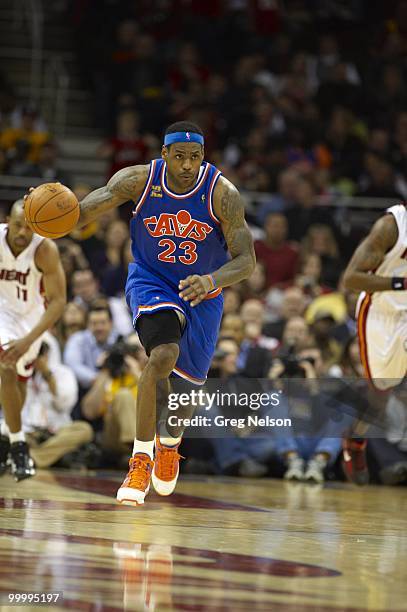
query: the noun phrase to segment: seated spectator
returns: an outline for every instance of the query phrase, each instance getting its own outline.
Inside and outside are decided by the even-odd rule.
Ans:
[[[295,277],[293,282],[294,286],[300,287],[309,300],[313,300],[314,299],[323,293],[329,292],[331,290],[326,286],[321,284],[320,280],[322,271],[322,264],[320,256],[317,253],[311,252],[302,256],[298,273]]]
[[[363,378],[364,374],[364,370],[361,361],[358,337],[355,335],[350,336],[343,348],[343,351],[339,362],[331,366],[328,372],[330,376],[338,377],[359,378]]]
[[[260,226],[264,226],[268,214],[275,212],[284,212],[296,203],[297,190],[300,180],[300,176],[298,172],[292,168],[288,168],[281,171],[278,176],[277,185],[277,192],[269,201],[259,204],[257,215],[257,221]]]
[[[334,226],[332,219],[332,211],[320,206],[317,206],[318,200],[317,192],[315,184],[311,176],[302,176],[299,182],[296,192],[296,203],[286,212],[286,216],[288,223],[288,239],[300,242],[308,230],[310,226],[316,223],[322,223]]]
[[[329,74],[329,79],[321,83],[316,95],[316,101],[324,116],[326,116],[336,108],[339,102],[344,109],[357,113],[361,111],[363,102],[362,90],[359,83],[355,78],[349,78],[350,74],[349,66],[343,61],[338,59],[331,67]],[[353,72],[353,77],[358,74]]]
[[[338,43],[338,41],[334,35],[325,32],[320,35],[318,42],[318,53],[312,60],[314,72],[314,77],[316,78],[317,84],[329,81],[333,67],[341,60],[341,55]],[[358,84],[360,83],[360,78],[355,64],[348,62],[345,65],[345,76],[347,81],[351,83]]]
[[[72,300],[81,305],[87,309],[92,302],[99,298],[104,299],[99,290],[99,284],[93,273],[90,269],[84,269],[74,271],[71,278],[72,294]],[[130,313],[123,297],[111,297],[107,299],[113,318],[113,327],[116,332],[121,335],[127,335],[133,331],[132,320]]]
[[[106,97],[110,98],[116,94],[127,93],[130,89],[128,81],[137,56],[136,48],[137,44],[137,39],[140,34],[139,24],[135,20],[129,19],[122,19],[116,25],[108,51],[109,56],[106,58],[103,70],[104,81],[107,81],[104,91],[101,87],[99,93],[103,92]],[[102,104],[108,101],[102,98]]]
[[[263,324],[265,319],[265,308],[261,301],[257,299],[249,299],[244,302],[241,307],[240,315],[244,323],[246,324],[251,322]]]
[[[57,160],[58,148],[55,141],[48,140],[41,148],[38,155],[38,160],[35,166],[35,172],[34,176],[39,177],[45,182],[54,182],[58,181],[65,185],[70,186],[71,184],[71,176],[59,168]]]
[[[250,299],[264,299],[266,292],[266,270],[264,262],[258,260],[256,263],[255,268],[252,274],[249,278],[244,281],[240,282],[240,291],[243,301]]]
[[[105,242],[103,255],[100,259],[98,267],[101,289],[104,294],[111,297],[122,294],[123,292],[127,277],[127,266],[129,262],[129,256],[126,252],[129,248],[129,244],[128,239],[129,235],[128,226],[124,221],[117,219],[111,223],[107,229],[105,236]],[[124,258],[127,254],[127,259]]]
[[[319,380],[323,375],[323,366],[322,357],[319,349],[312,347],[300,350],[296,346],[288,361],[284,358],[275,360],[268,376],[277,383],[279,389],[283,383],[281,379],[293,377],[289,386],[289,396],[284,398],[286,410],[294,422],[294,426],[286,431],[281,428],[278,433],[278,438],[276,442],[276,450],[283,458],[286,464],[285,479],[290,480],[304,481],[320,484],[324,482],[324,473],[327,467],[334,464],[342,450],[342,443],[341,434],[345,424],[338,424],[335,420],[331,419],[329,411],[324,409],[327,403],[328,398],[321,392]],[[297,381],[298,377],[303,377],[305,381]],[[347,420],[349,424],[353,418],[349,416]],[[284,407],[280,406],[280,413]]]
[[[14,128],[22,128],[27,110],[34,116],[34,120],[32,126],[33,130],[43,133],[47,132],[47,127],[46,123],[44,119],[38,112],[37,108],[30,104],[18,104],[8,109],[10,110],[9,121],[9,125]]]
[[[263,333],[267,336],[281,340],[286,322],[294,316],[303,316],[306,306],[306,297],[302,290],[298,287],[289,287],[284,291],[280,307],[279,318],[275,321],[266,324],[263,329]]]
[[[85,417],[91,421],[103,416],[103,430],[101,434],[101,444],[103,448],[119,456],[124,456],[126,463],[136,435],[136,401],[139,378],[147,360],[145,352],[138,339],[137,334],[133,334],[118,342],[110,347],[97,376],[82,400],[82,411]]]
[[[322,265],[321,278],[321,283],[331,288],[336,288],[339,279],[339,275],[344,266],[339,253],[339,248],[332,230],[328,225],[318,223],[310,226],[306,234],[301,243],[301,250],[303,257],[311,253],[316,253],[320,257]]]
[[[238,367],[242,375],[249,378],[262,378],[266,377],[269,370],[272,357],[272,353],[278,346],[279,342],[275,339],[263,335],[261,322],[250,321],[245,323],[244,330],[244,336],[240,346],[240,351],[238,359]]]
[[[347,309],[344,295],[345,295],[341,288],[341,281],[338,282],[338,290],[323,294],[317,297],[310,303],[305,312],[305,317],[308,324],[312,324],[315,314],[320,311],[329,312],[333,317],[337,323],[340,323],[346,319],[347,313]]]
[[[315,313],[311,329],[316,345],[320,351],[322,356],[324,372],[327,372],[331,366],[339,362],[341,356],[342,350],[341,346],[332,336],[335,325],[335,320],[331,313],[321,310]]]
[[[239,346],[235,339],[228,337],[226,337],[219,340],[217,346],[211,367],[209,376],[224,379],[228,379],[233,376],[236,376],[238,371],[237,363],[237,359],[239,352]]]
[[[405,102],[407,93],[404,76],[401,66],[391,63],[385,65],[378,86],[375,87],[373,95],[373,102],[376,106],[375,110],[378,116],[383,117],[405,109]]]
[[[81,247],[68,237],[64,237],[57,240],[57,244],[60,255],[62,266],[63,266],[67,281],[68,295],[72,293],[71,281],[72,283],[72,276],[75,271],[87,269],[89,266],[88,262],[82,251]]]
[[[85,269],[76,270],[72,273],[71,282],[72,297],[73,301],[79,304],[86,309],[96,298],[100,296],[98,282],[91,270],[89,268]]]
[[[95,274],[99,271],[98,267],[100,259],[103,255],[104,251],[104,238],[106,222],[108,223],[112,220],[118,218],[118,212],[116,208],[102,215],[90,223],[79,228],[75,228],[70,234],[69,237],[76,242],[83,252],[86,258],[89,263],[87,267],[90,267]],[[72,188],[79,202],[84,198],[93,190],[90,186],[84,183],[75,183]]]
[[[31,107],[27,106],[22,109],[21,118],[21,125],[18,127],[10,127],[5,129],[0,135],[0,148],[4,149],[9,159],[13,160],[18,146],[24,143],[26,154],[26,161],[35,164],[39,161],[41,148],[49,139],[49,133],[42,131],[38,131],[34,124],[37,117],[37,111]]]
[[[99,155],[104,158],[109,159],[110,163],[108,174],[108,179],[122,168],[134,165],[146,163],[150,156],[149,149],[153,136],[147,137],[140,133],[140,120],[138,115],[135,111],[129,109],[121,110],[117,117],[116,135],[104,143],[99,151]]]
[[[30,449],[30,453],[37,467],[42,468],[47,468],[52,466],[64,457],[90,442],[93,437],[93,431],[89,424],[83,421],[71,421],[71,412],[77,400],[78,394],[78,386],[74,373],[69,367],[49,358],[49,346],[44,341],[34,365],[34,375],[27,383],[27,394],[22,413],[23,428],[27,433],[27,439]]]
[[[391,145],[390,131],[383,125],[378,124],[371,127],[369,134],[368,144],[368,148],[371,152],[386,156],[390,154],[390,143]]]
[[[82,390],[86,390],[90,388],[98,376],[99,368],[104,360],[106,351],[117,341],[118,333],[113,330],[112,313],[107,305],[94,305],[90,304],[87,314],[87,329],[75,333],[69,337],[64,350],[63,357],[64,363],[72,369]]]
[[[285,324],[281,340],[281,344],[278,352],[289,350],[293,347],[298,351],[304,349],[309,348],[314,342],[311,331],[304,318],[300,316],[293,316],[287,320]]]
[[[26,141],[23,140],[17,141],[7,160],[7,173],[13,176],[30,177],[36,177],[37,173],[37,166],[32,161],[28,159],[29,149],[29,145]]]
[[[68,302],[65,307],[62,316],[57,325],[57,337],[60,345],[63,350],[69,337],[75,333],[84,330],[86,327],[86,310],[81,305],[74,302]]]
[[[235,287],[229,287],[224,290],[224,315],[229,314],[238,314],[242,302],[241,297],[238,291]]]
[[[390,161],[384,155],[372,152],[367,152],[365,156],[365,167],[366,175],[361,179],[362,187],[355,195],[368,198],[386,198],[396,200],[403,200],[406,194],[399,191],[399,186],[396,175]]]
[[[266,218],[264,227],[266,235],[263,240],[255,242],[255,249],[257,258],[264,264],[266,272],[267,287],[289,282],[294,278],[298,263],[298,250],[296,246],[287,242],[288,226],[286,217],[281,213],[269,213]]]
[[[227,475],[237,475],[247,477],[262,477],[268,472],[267,461],[274,449],[274,443],[270,437],[260,440],[256,437],[241,438],[237,436],[238,431],[229,437],[211,437],[209,441],[213,449],[213,460],[215,472]],[[223,385],[222,390],[229,389],[228,384],[233,384],[233,380],[236,376],[238,371],[237,363],[238,353],[238,345],[234,340],[225,339],[218,342],[217,350],[210,370],[213,376],[221,379]],[[211,417],[222,412],[223,406],[213,406]],[[237,414],[233,407],[227,407],[231,414]]]
[[[347,344],[348,340],[356,335],[357,331],[356,312],[357,302],[360,294],[347,290],[343,292],[346,308],[346,312],[342,322],[337,322],[331,331],[331,336],[343,346]]]
[[[219,334],[219,338],[231,338],[235,340],[239,347],[243,339],[244,335],[244,323],[242,319],[239,315],[235,314],[228,314],[223,316]]]

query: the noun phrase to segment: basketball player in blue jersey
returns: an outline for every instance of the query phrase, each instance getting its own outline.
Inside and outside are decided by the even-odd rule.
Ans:
[[[90,193],[81,203],[80,226],[88,223],[102,213],[133,199],[135,204],[131,226],[132,249],[135,263],[130,263],[125,295],[133,315],[134,326],[150,358],[140,378],[137,401],[137,433],[127,475],[117,494],[118,502],[131,505],[143,504],[152,479],[155,490],[163,496],[173,492],[178,477],[180,456],[177,451],[182,437],[162,425],[156,435],[156,386],[158,381],[174,375],[197,385],[204,384],[214,351],[223,310],[222,289],[249,277],[255,266],[253,242],[244,218],[244,206],[237,189],[213,166],[204,160],[204,138],[201,129],[193,123],[177,122],[166,130],[161,159],[152,160],[148,166],[135,166],[122,169],[110,179],[107,185]]]

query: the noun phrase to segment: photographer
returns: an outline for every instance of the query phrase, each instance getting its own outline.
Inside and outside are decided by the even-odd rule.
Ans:
[[[312,338],[307,330],[303,329],[297,317],[287,322],[283,337],[283,343],[278,356],[274,361],[268,376],[284,391],[287,412],[294,422],[294,432],[280,430],[276,448],[286,464],[285,478],[289,480],[303,480],[321,484],[324,480],[324,471],[330,465],[334,464],[341,450],[341,430],[344,426],[329,418],[331,413],[327,410],[328,398],[321,390],[321,381],[324,372],[324,368],[320,350],[312,343]]]
[[[88,423],[81,421],[72,422],[70,414],[78,395],[78,386],[74,374],[70,368],[49,358],[50,349],[47,343],[43,342],[38,356],[34,363],[34,375],[27,383],[27,395],[22,414],[23,426],[26,432],[31,455],[37,467],[46,468],[53,465],[63,457],[75,451],[92,440],[93,436],[92,430]]]
[[[118,338],[118,334],[113,329],[112,318],[112,314],[108,306],[96,302],[90,305],[87,315],[87,329],[77,332],[70,336],[66,344],[64,352],[64,363],[73,370],[78,381],[80,390],[83,391],[91,387],[98,375],[98,365],[106,352]]]
[[[215,473],[226,475],[237,475],[245,477],[254,478],[265,476],[268,471],[268,459],[274,451],[275,443],[268,435],[262,438],[249,436],[252,432],[231,427],[230,434],[222,438],[215,435],[210,435],[210,430],[203,429],[202,433],[203,437],[209,433],[208,440],[212,448],[213,459],[212,463]],[[210,378],[217,378],[223,392],[235,393],[241,385],[242,379],[239,380],[238,364],[239,347],[234,339],[230,338],[220,339],[217,345],[209,375]],[[211,418],[224,413],[224,407],[215,404],[211,412]],[[238,416],[239,406],[234,406],[226,409],[226,416]],[[247,413],[247,409],[243,409],[242,416]],[[249,383],[247,380],[246,390]]]
[[[101,434],[101,444],[103,448],[119,455],[127,455],[136,435],[136,401],[139,377],[146,362],[147,358],[136,334],[132,334],[126,338],[118,340],[108,351],[102,366],[91,387],[82,400],[82,411],[85,417],[91,421],[103,416],[103,430]]]

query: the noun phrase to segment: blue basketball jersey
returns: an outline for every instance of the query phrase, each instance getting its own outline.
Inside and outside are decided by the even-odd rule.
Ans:
[[[137,265],[153,275],[161,278],[178,292],[179,281],[193,274],[203,275],[213,272],[228,261],[227,247],[219,222],[213,210],[213,192],[221,172],[207,162],[202,163],[197,183],[188,193],[176,194],[169,189],[166,179],[166,163],[161,158],[150,161],[150,170],[144,190],[133,212],[133,217],[130,224],[133,257]],[[129,269],[128,285],[131,285],[132,268],[136,274],[137,266]]]

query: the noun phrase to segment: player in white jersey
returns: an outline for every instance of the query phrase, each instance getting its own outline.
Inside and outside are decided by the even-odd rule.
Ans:
[[[24,434],[21,430],[21,413],[26,393],[26,382],[33,372],[33,364],[39,352],[42,334],[56,323],[63,311],[66,301],[66,282],[57,247],[54,242],[34,234],[27,225],[24,218],[23,200],[18,200],[13,205],[6,224],[0,224],[0,401],[5,420],[0,423],[0,475],[6,471],[8,464],[17,481],[34,475],[34,466],[29,454]]]
[[[361,358],[366,377],[371,381],[372,388],[383,392],[401,383],[407,374],[407,209],[403,203],[387,209],[386,214],[375,223],[370,232],[356,250],[344,274],[344,283],[347,289],[361,292],[357,306],[358,330]],[[368,477],[365,455],[366,440],[362,439],[344,441],[344,467],[348,477],[359,484],[366,482]],[[359,423],[359,432],[364,426]]]

